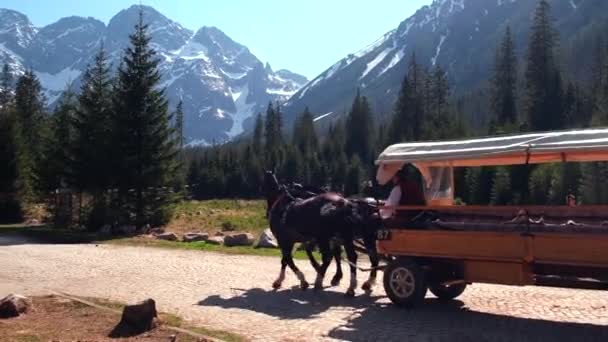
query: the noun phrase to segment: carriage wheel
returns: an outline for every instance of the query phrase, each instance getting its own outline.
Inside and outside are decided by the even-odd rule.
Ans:
[[[383,281],[386,294],[394,304],[404,307],[413,307],[422,303],[424,300],[427,290],[426,275],[420,266],[412,260],[397,258],[390,263],[385,270]]]
[[[463,284],[445,285],[440,284],[431,286],[430,289],[431,293],[435,295],[439,300],[444,301],[448,301],[456,298],[462,294],[465,290],[468,284],[462,283]]]

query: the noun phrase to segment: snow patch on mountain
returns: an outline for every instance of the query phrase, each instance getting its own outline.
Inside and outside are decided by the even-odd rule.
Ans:
[[[447,37],[447,35],[443,35],[440,37],[440,41],[436,49],[436,51],[435,56],[431,58],[431,62],[432,66],[435,66],[437,61],[437,59],[441,51],[441,48]]]
[[[571,6],[575,11],[578,7],[574,1],[575,0],[570,0],[569,2]]]
[[[81,71],[68,68],[66,68],[55,74],[51,74],[43,72],[35,72],[36,75],[45,88],[52,91],[60,91],[64,90],[75,80],[81,75]]]
[[[206,61],[209,61],[208,53],[208,49],[203,45],[197,42],[191,40],[186,43],[186,45],[181,48],[174,53],[178,56],[177,57],[185,60],[202,59]]]
[[[332,114],[333,114],[333,112],[329,112],[318,116],[313,119],[313,122],[316,122],[325,118],[326,117],[327,117]]]
[[[405,55],[405,50],[408,46],[405,46],[396,53],[388,64],[378,75],[379,76],[383,74],[392,68],[396,65],[402,60]]]
[[[236,108],[235,112],[230,115],[232,119],[233,123],[231,129],[226,133],[232,138],[233,138],[242,133],[243,133],[244,129],[243,125],[246,119],[254,115],[254,111],[255,103],[248,103],[249,90],[248,85],[246,85],[240,88],[239,88],[232,92],[235,106]]]
[[[393,46],[387,48],[379,53],[371,62],[367,64],[367,66],[365,70],[362,74],[359,79],[362,79],[366,77],[368,73],[375,69],[395,48],[394,44]]]

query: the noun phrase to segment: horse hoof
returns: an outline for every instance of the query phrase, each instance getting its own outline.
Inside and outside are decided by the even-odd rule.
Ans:
[[[331,285],[334,286],[334,287],[339,285],[341,281],[341,278],[333,278],[331,281]]]
[[[346,293],[345,292],[345,297],[350,298],[351,298],[355,297],[355,293],[354,289],[348,289]]]
[[[300,286],[301,290],[307,290],[309,287],[310,286],[308,282],[302,282]]]
[[[314,289],[314,291],[319,291],[323,290],[323,286],[320,284],[315,284]]]
[[[372,285],[370,283],[366,282],[362,285],[362,290],[363,290],[367,292],[372,292]]]
[[[272,285],[273,289],[276,289],[274,290],[281,288],[281,285],[283,285],[279,282],[275,281]]]

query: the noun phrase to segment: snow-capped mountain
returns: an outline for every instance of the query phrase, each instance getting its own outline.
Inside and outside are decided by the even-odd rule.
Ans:
[[[162,83],[173,107],[181,98],[185,114],[185,135],[190,143],[208,143],[226,141],[242,133],[251,122],[250,118],[256,113],[265,111],[268,101],[285,101],[308,81],[305,77],[286,70],[274,72],[269,65],[265,65],[244,46],[234,41],[216,27],[204,27],[194,32],[169,19],[151,7],[142,6],[144,20],[152,37],[152,44],[161,60]],[[0,8],[0,63],[8,63],[15,74],[21,74],[27,68],[32,68],[42,83],[49,105],[53,105],[69,84],[77,88],[82,73],[102,44],[110,57],[113,67],[117,67],[123,50],[128,44],[128,37],[139,18],[140,6],[133,6],[116,14],[107,25],[93,18],[68,17],[41,28],[35,28],[26,16],[15,11]]]
[[[530,26],[538,0],[435,0],[429,5],[421,8],[397,27],[366,47],[341,59],[300,89],[285,105],[287,124],[308,105],[313,114],[334,113],[319,118],[319,122],[332,121],[349,107],[358,87],[362,94],[368,96],[375,112],[385,115],[391,111],[411,56],[415,51],[417,62],[429,67],[439,65],[447,71],[452,90],[456,95],[477,89],[489,79],[497,45],[503,37],[506,26],[510,25],[515,40],[518,57],[522,60],[525,56]],[[549,0],[556,28],[560,35],[560,45],[572,48],[591,27],[608,20],[608,0]],[[564,58],[563,63],[571,73],[581,73],[591,60],[570,60]],[[593,54],[590,50],[587,55],[591,58]]]

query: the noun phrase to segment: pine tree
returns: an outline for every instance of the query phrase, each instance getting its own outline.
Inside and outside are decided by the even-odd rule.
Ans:
[[[453,134],[455,123],[448,112],[448,108],[449,104],[448,100],[450,90],[446,73],[438,64],[434,70],[431,77],[429,77],[429,93],[426,100],[429,108],[425,116],[426,118],[424,127],[425,135],[425,139],[446,139],[455,135]]]
[[[516,93],[517,79],[517,59],[511,33],[510,27],[507,26],[503,40],[497,50],[493,76],[491,80],[492,93],[491,94],[491,107],[496,124],[501,132],[509,132],[514,129],[517,119],[517,111],[516,107],[517,99]]]
[[[177,140],[177,146],[180,151],[183,150],[185,141],[184,134],[184,121],[183,102],[181,99],[177,104],[174,116],[175,118],[175,132]]]
[[[315,131],[312,112],[311,114],[307,106],[303,113],[299,117],[294,125],[293,140],[293,144],[298,147],[300,153],[307,158],[313,154],[317,153],[319,146],[318,139]]]
[[[87,67],[82,78],[81,92],[78,97],[78,103],[72,123],[74,132],[73,142],[71,146],[70,175],[70,183],[76,190],[89,193],[93,196],[95,201],[101,200],[100,195],[113,183],[114,179],[120,177],[118,173],[113,177],[116,164],[121,152],[120,147],[113,150],[111,146],[118,143],[113,134],[115,130],[112,121],[113,110],[110,71],[105,52],[102,47],[96,55],[93,64]],[[115,156],[108,161],[108,155]]]
[[[0,108],[4,108],[12,101],[13,81],[9,66],[6,62],[3,67],[2,71],[0,75]]]
[[[73,124],[76,108],[76,101],[75,94],[68,88],[62,95],[51,119],[51,134],[45,144],[44,169],[43,178],[44,189],[51,191],[57,189],[67,187],[69,177],[68,168],[71,160],[71,156],[69,150],[73,143],[74,136],[73,131]]]
[[[495,171],[492,183],[491,194],[491,205],[504,205],[512,203],[512,194],[511,187],[509,170],[503,167],[498,167]]]
[[[535,15],[529,42],[527,68],[525,73],[527,94],[526,102],[527,108],[528,128],[533,131],[541,131],[561,128],[562,114],[559,110],[561,83],[561,79],[554,53],[556,42],[556,36],[550,17],[550,4],[545,0],[540,0]]]
[[[172,181],[177,167],[177,150],[172,127],[170,126],[171,116],[168,111],[168,103],[163,90],[159,90],[160,79],[159,66],[160,61],[150,43],[151,38],[147,26],[143,20],[143,14],[140,10],[139,20],[134,31],[130,36],[130,45],[126,48],[122,66],[118,71],[118,83],[115,96],[114,141],[119,143],[120,151],[118,167],[120,174],[117,184],[120,192],[127,200],[127,205],[134,209],[135,223],[139,228],[146,223],[161,224],[168,219],[167,203],[170,199],[170,195],[154,193],[156,189],[169,185]],[[135,198],[127,197],[132,188]]]
[[[40,168],[42,163],[43,151],[43,142],[48,130],[45,110],[45,99],[42,93],[42,88],[38,79],[32,71],[28,70],[18,79],[16,87],[14,104],[15,112],[15,125],[18,144],[18,181],[22,199],[29,200],[39,185]]]
[[[345,149],[348,157],[358,156],[360,161],[369,162],[373,157],[371,153],[373,145],[373,134],[374,126],[370,107],[367,98],[361,95],[358,89],[350,111],[346,120],[345,129],[346,134]]]
[[[264,124],[263,119],[261,113],[259,113],[256,118],[252,140],[252,149],[254,154],[258,156],[264,151],[262,149],[263,143]]]
[[[425,102],[424,100],[426,79],[424,72],[417,62],[415,53],[413,53],[409,63],[407,75],[404,77],[395,107],[392,121],[389,130],[389,144],[404,141],[420,141],[424,134],[423,129],[425,113],[424,114]]]

